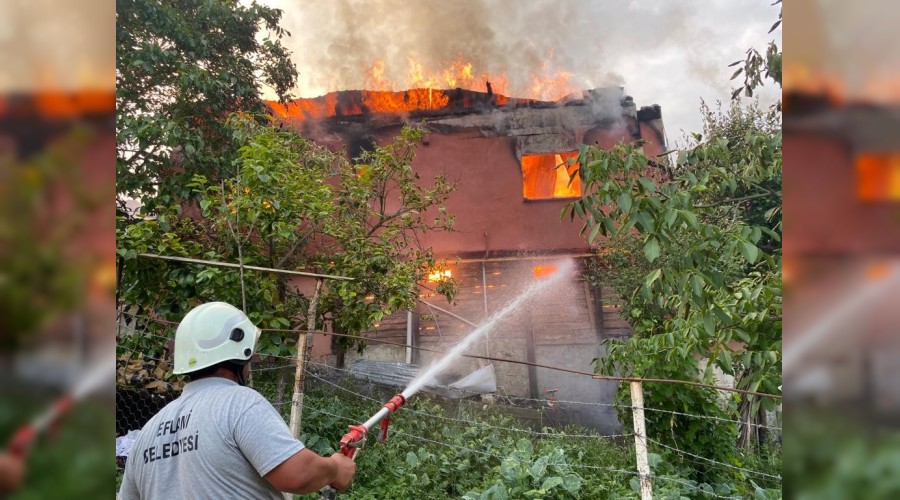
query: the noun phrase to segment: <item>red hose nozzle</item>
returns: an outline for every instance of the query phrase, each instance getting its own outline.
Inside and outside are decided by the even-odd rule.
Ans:
[[[362,447],[368,430],[366,426],[370,422],[366,422],[366,424],[349,426],[349,432],[340,440],[340,452],[346,456],[353,458],[358,448]],[[405,404],[405,397],[401,394],[397,394],[386,403],[383,408],[387,409],[389,413],[381,420],[381,427],[379,435],[379,440],[383,443],[387,436],[387,430],[390,415]],[[375,421],[384,410],[380,410],[370,421]]]
[[[361,447],[364,442],[367,430],[363,425],[351,425],[347,434],[343,436],[340,442],[340,453],[352,459],[357,449]]]
[[[378,439],[382,443],[386,442],[388,434],[388,429],[390,422],[390,415],[405,404],[405,398],[401,394],[397,394],[388,401],[384,406],[390,413],[381,421],[380,429]]]
[[[33,426],[29,425],[20,428],[13,436],[8,446],[8,449],[11,454],[17,457],[24,457],[31,447],[37,436],[37,431]]]
[[[401,394],[397,394],[390,399],[384,406],[386,408],[392,413],[393,413],[405,404],[405,398]]]

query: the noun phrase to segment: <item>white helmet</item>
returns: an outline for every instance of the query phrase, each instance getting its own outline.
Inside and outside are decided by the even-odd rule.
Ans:
[[[174,374],[184,374],[197,371],[225,361],[234,361],[240,363],[248,361],[253,354],[260,331],[242,311],[231,305],[223,302],[209,302],[196,307],[187,313],[178,326],[175,334],[174,357]]]

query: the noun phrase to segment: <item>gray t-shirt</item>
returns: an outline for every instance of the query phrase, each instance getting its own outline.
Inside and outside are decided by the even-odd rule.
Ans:
[[[167,405],[144,426],[130,453],[119,495],[120,500],[145,499],[193,499],[260,498],[283,499],[284,495],[273,487],[262,477],[303,448],[303,443],[294,438],[283,419],[268,401],[255,391],[224,378],[210,377],[187,383],[180,397]]]

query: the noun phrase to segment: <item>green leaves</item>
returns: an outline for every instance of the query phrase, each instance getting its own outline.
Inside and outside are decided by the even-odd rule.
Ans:
[[[537,459],[528,469],[528,473],[532,478],[533,480],[537,482],[541,481],[545,474],[547,469],[548,459],[545,455]],[[557,484],[561,484],[561,482]]]
[[[419,465],[419,461],[418,457],[414,452],[410,451],[411,452],[407,452],[406,459],[406,463],[411,467],[416,467]]]
[[[715,318],[711,315],[707,315],[703,317],[702,322],[703,328],[707,335],[711,337],[714,336],[716,327],[716,322]]]
[[[732,363],[731,354],[729,350],[724,350],[720,353],[719,360],[720,364],[724,371],[729,374],[734,374],[734,368]]]
[[[659,279],[662,273],[662,269],[656,269],[648,274],[646,278],[644,283],[644,287],[649,290],[657,279]]]
[[[626,213],[630,212],[632,205],[632,199],[630,194],[624,192],[618,196],[617,202],[620,210]]]
[[[464,498],[541,498],[556,497],[564,494],[577,495],[583,486],[582,478],[572,470],[564,450],[556,445],[546,446],[540,442],[534,445],[530,439],[522,438],[517,440],[515,450],[503,459],[500,465],[500,477],[479,495],[473,492],[468,492]],[[539,452],[538,458],[532,458],[536,448],[542,448],[549,451]]]
[[[603,224],[595,224],[592,229],[587,239],[589,243],[593,243],[598,235],[602,230],[605,233]]]
[[[643,250],[644,254],[648,261],[652,263],[659,257],[660,253],[660,246],[658,240],[654,237],[650,237],[644,245]]]
[[[552,476],[545,479],[541,485],[540,489],[545,491],[549,491],[564,483],[564,478],[557,476]]]
[[[759,250],[754,244],[747,241],[740,241],[740,250],[745,259],[751,264],[755,263],[759,255]]]
[[[676,210],[676,212],[685,222],[689,228],[694,229],[698,229],[699,222],[698,221],[698,216],[693,212],[689,210]]]
[[[454,188],[442,177],[422,181],[410,167],[421,132],[408,128],[392,143],[370,152],[362,161],[367,170],[367,179],[359,179],[358,166],[288,130],[260,125],[245,115],[232,115],[225,124],[241,142],[236,158],[230,163],[236,175],[216,182],[198,174],[184,180],[203,216],[183,217],[179,204],[158,209],[159,217],[126,225],[122,220],[116,253],[129,258],[146,251],[238,263],[238,248],[245,263],[285,269],[302,269],[351,277],[355,280],[331,283],[319,299],[319,319],[328,312],[343,333],[360,334],[392,312],[412,308],[417,298],[416,284],[437,264],[429,249],[419,246],[423,232],[450,230],[454,219],[443,204]],[[190,266],[155,266],[139,260],[125,267],[123,301],[152,310],[166,310],[161,316],[178,321],[186,308],[200,302],[218,299],[240,305],[246,294],[248,314],[263,328],[287,329],[301,321],[305,324],[308,298],[279,278],[269,274],[248,273],[243,292],[238,271]],[[286,341],[290,337],[273,334],[260,339],[260,352],[288,356],[296,346]],[[449,278],[437,284],[437,292],[451,299],[458,289],[454,281]],[[356,339],[341,339],[342,347],[361,346]],[[385,202],[389,189],[393,199],[389,207]]]
[[[525,438],[520,438],[516,443],[516,449],[520,452],[530,457],[533,452],[533,447],[531,441]]]
[[[704,283],[702,278],[699,274],[695,274],[690,277],[694,295],[697,297],[702,297],[703,293]]]
[[[230,113],[240,111],[260,118],[266,110],[260,97],[263,84],[275,89],[280,99],[285,97],[296,82],[297,72],[280,40],[285,33],[277,25],[281,15],[279,10],[257,4],[247,5],[234,2],[209,2],[202,0],[185,0],[176,4],[143,0],[124,0],[116,3],[116,41],[117,189],[120,196],[141,198],[146,213],[153,214],[160,206],[162,197],[170,196],[177,200],[190,199],[194,194],[185,187],[193,173],[203,173],[215,182],[234,174],[232,163],[237,153],[237,145],[225,122]],[[257,32],[270,30],[266,41],[257,39]],[[182,173],[171,172],[174,164]]]
[[[777,388],[781,378],[780,356],[781,314],[781,138],[779,121],[768,121],[758,109],[733,106],[726,114],[703,108],[706,127],[678,157],[678,167],[660,176],[634,146],[618,146],[609,151],[587,146],[580,152],[579,163],[601,165],[583,185],[589,194],[576,214],[602,212],[604,217],[583,216],[591,243],[602,248],[588,278],[599,288],[613,287],[628,314],[634,334],[627,340],[606,342],[606,357],[598,361],[600,372],[692,380],[703,377],[699,365],[704,359],[735,376],[736,383],[749,387],[755,383]],[[678,440],[679,447],[689,446],[702,456],[727,455],[730,446],[710,451],[709,438],[699,431],[690,436],[671,423],[660,420],[657,434]],[[706,411],[715,412],[715,397],[691,402],[680,392],[658,389],[649,396],[659,408],[695,412],[700,404]],[[594,234],[606,233],[610,240],[593,240]]]

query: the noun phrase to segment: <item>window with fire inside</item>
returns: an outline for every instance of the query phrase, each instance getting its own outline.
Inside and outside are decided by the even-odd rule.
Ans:
[[[900,202],[900,153],[865,153],[857,156],[856,163],[858,198],[865,202]]]
[[[578,168],[577,157],[577,152],[562,152],[545,154],[523,155],[521,161],[523,180],[523,195],[526,200],[543,200],[576,198],[581,196],[581,183],[577,172]]]

